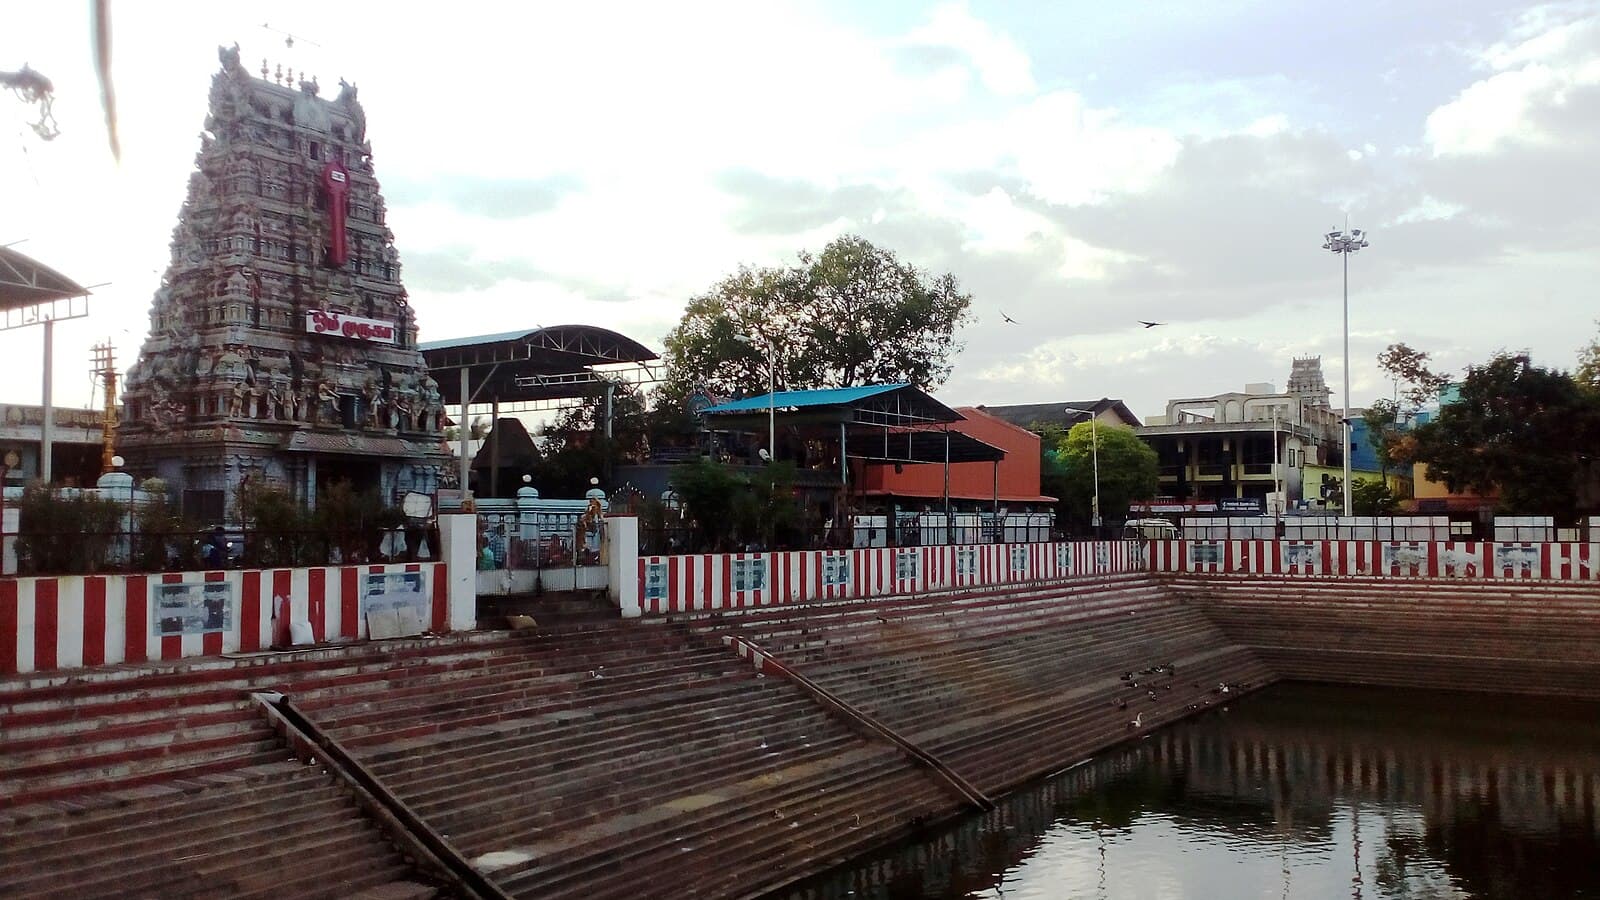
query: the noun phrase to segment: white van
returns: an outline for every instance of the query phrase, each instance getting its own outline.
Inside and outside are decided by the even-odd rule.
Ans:
[[[1122,533],[1122,540],[1175,540],[1179,538],[1179,532],[1177,526],[1169,520],[1158,518],[1128,520],[1124,525]]]

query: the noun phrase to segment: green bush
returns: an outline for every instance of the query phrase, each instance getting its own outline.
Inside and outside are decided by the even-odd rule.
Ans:
[[[18,505],[20,521],[16,545],[19,571],[25,574],[92,573],[113,567],[110,553],[120,534],[125,505],[82,492],[56,493],[46,486],[35,484],[26,488]]]

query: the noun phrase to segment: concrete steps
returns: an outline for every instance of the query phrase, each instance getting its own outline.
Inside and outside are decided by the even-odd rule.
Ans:
[[[337,897],[383,888],[404,896],[431,896],[436,888],[417,881],[413,870],[375,826],[357,811],[349,794],[319,769],[292,762],[278,762],[220,775],[180,778],[149,788],[93,794],[79,802],[63,801],[18,807],[0,815],[7,840],[0,843],[0,879],[7,896],[79,898],[87,896],[236,897]]]

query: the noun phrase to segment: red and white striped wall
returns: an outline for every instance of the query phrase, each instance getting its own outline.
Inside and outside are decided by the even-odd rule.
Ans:
[[[1213,572],[1218,573],[1540,580],[1600,581],[1600,543],[1462,542],[1346,540],[1176,540],[1151,542],[1146,549],[1152,572]]]
[[[274,643],[274,618],[309,621],[317,641],[352,641],[366,638],[366,624],[360,608],[363,574],[420,571],[430,605],[432,630],[442,632],[451,629],[446,563],[384,565],[126,575],[0,578],[0,674],[181,658],[265,649]],[[229,630],[165,637],[156,633],[151,585],[202,581],[231,583],[233,603]]]
[[[859,549],[738,554],[713,554],[639,557],[637,564],[640,609],[646,614],[733,609],[819,600],[904,595],[960,587],[1035,582],[1098,572],[1121,572],[1143,567],[1131,542],[1105,541]],[[762,572],[758,580],[751,579],[752,567]]]

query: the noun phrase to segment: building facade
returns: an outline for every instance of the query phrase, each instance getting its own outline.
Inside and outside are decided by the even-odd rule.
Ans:
[[[342,83],[334,100],[323,98],[318,83],[270,72],[264,61],[258,77],[245,70],[236,47],[219,51],[221,70],[212,77],[209,114],[171,246],[171,261],[153,299],[149,335],[125,381],[119,447],[135,477],[160,476],[192,515],[217,521],[234,519],[238,486],[249,481],[282,487],[310,506],[327,486],[342,481],[392,502],[408,491],[433,492],[451,478],[450,456],[441,443],[443,405],[439,388],[424,367],[366,135],[365,115],[354,85]]]
[[[1304,498],[1303,469],[1308,465],[1342,465],[1342,445],[1339,438],[1340,414],[1328,405],[1330,392],[1322,375],[1319,357],[1294,360],[1290,378],[1291,389],[1280,393],[1270,384],[1249,384],[1243,391],[1169,401],[1164,415],[1150,418],[1135,431],[1158,453],[1161,495],[1185,502],[1214,502],[1221,499],[1258,498],[1264,511],[1269,494],[1282,493],[1287,505]]]
[[[994,415],[984,408],[956,407],[963,419],[950,425],[950,430],[971,437],[1004,451],[1004,458],[994,462],[954,462],[949,465],[948,493],[954,512],[992,511],[997,503],[1008,512],[1049,511],[1057,498],[1040,495],[1041,465],[1040,439],[1037,434]],[[873,508],[875,502],[885,511],[942,511],[946,485],[944,466],[928,464],[863,467],[855,489],[858,508]]]

